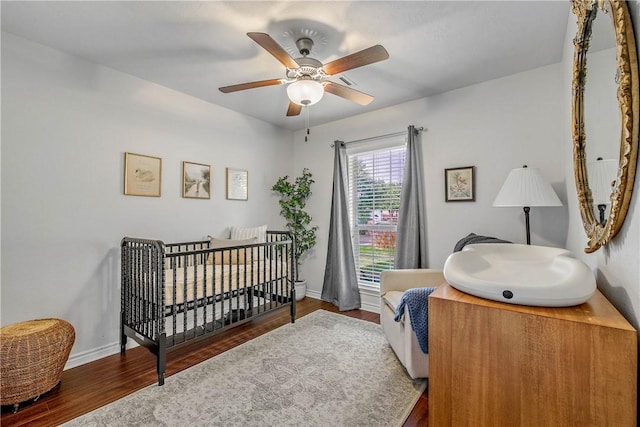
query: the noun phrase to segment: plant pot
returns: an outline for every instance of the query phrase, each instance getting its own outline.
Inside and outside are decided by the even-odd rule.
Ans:
[[[305,280],[299,280],[295,282],[295,292],[296,298],[295,296],[296,301],[299,301],[305,298],[307,287],[307,281]]]

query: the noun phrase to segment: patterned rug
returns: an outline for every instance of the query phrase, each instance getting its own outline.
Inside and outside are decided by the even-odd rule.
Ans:
[[[326,311],[319,310],[217,356],[167,378],[164,386],[151,385],[128,396],[69,422],[65,426],[330,426],[401,426],[426,386],[426,381],[411,380],[387,343],[379,325]]]

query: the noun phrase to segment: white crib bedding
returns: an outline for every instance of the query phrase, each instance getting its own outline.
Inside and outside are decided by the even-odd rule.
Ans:
[[[185,303],[184,295],[186,287],[186,301],[194,301],[194,293],[199,299],[261,284],[287,278],[288,268],[287,264],[279,259],[269,261],[258,261],[251,264],[234,264],[230,265],[204,264],[165,270],[165,306]],[[270,291],[275,293],[279,290],[274,289]],[[283,288],[280,292],[287,294]],[[174,284],[174,271],[175,273],[175,287]]]

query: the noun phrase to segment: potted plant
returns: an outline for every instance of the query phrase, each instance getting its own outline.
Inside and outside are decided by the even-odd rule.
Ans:
[[[316,234],[319,227],[310,225],[312,219],[305,209],[307,200],[311,194],[311,184],[315,182],[312,178],[311,172],[305,167],[300,175],[292,183],[287,176],[280,177],[272,187],[272,191],[277,192],[280,196],[280,200],[281,214],[286,221],[286,229],[292,234],[294,241],[294,251],[293,256],[295,264],[295,284],[296,300],[301,300],[306,295],[306,280],[302,280],[298,277],[301,257],[316,244]]]

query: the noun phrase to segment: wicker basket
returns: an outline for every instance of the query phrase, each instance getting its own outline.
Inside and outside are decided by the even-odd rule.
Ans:
[[[71,324],[63,320],[57,319],[39,319],[18,323],[0,328],[0,404],[5,405],[13,405],[17,409],[20,402],[35,398],[52,389],[60,382],[63,370],[68,358],[75,339],[75,331]]]

